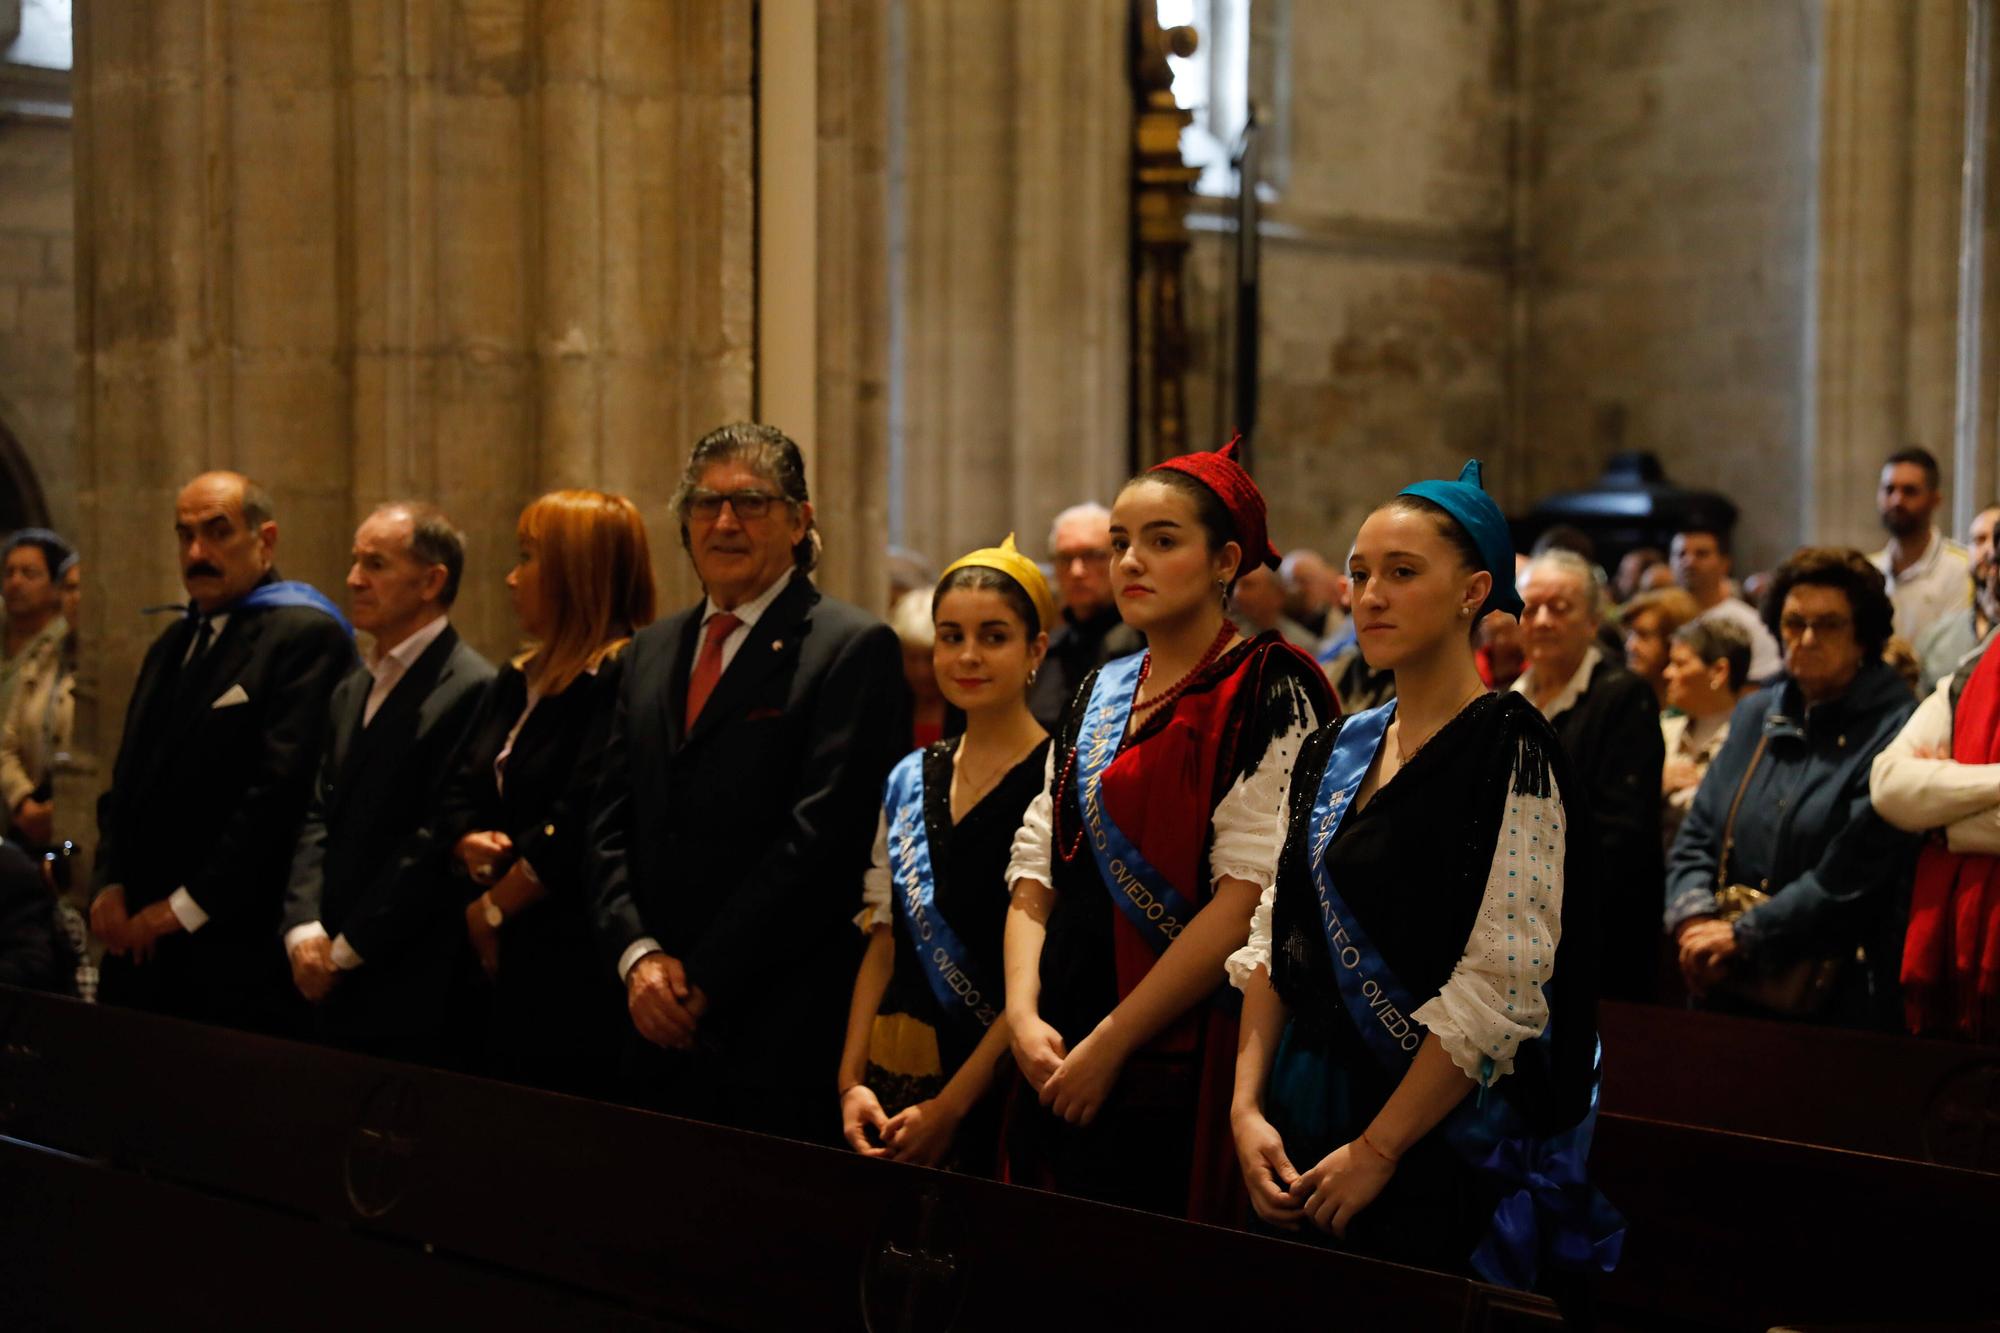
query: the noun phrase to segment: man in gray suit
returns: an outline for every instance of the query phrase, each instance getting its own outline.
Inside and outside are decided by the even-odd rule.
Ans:
[[[464,539],[440,511],[426,504],[400,501],[377,508],[357,529],[348,584],[354,625],[375,638],[370,660],[340,681],[331,698],[327,741],[293,863],[283,923],[284,943],[297,989],[315,1008],[317,1032],[332,1044],[392,1057],[427,1061],[442,1058],[451,1039],[448,1001],[462,944],[461,906],[447,891],[440,857],[429,855],[420,837],[495,668],[458,638],[447,617],[464,569]]]

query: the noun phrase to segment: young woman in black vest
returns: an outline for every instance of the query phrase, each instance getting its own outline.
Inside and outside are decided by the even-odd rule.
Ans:
[[[1355,626],[1370,667],[1395,671],[1396,700],[1321,728],[1303,745],[1290,788],[1290,819],[1276,884],[1257,907],[1248,944],[1228,962],[1245,999],[1231,1118],[1243,1177],[1260,1221],[1379,1258],[1465,1273],[1521,1288],[1548,1283],[1555,1268],[1610,1267],[1623,1230],[1583,1175],[1597,1091],[1593,903],[1570,835],[1565,761],[1549,725],[1520,695],[1487,691],[1474,665],[1473,628],[1489,610],[1518,610],[1507,525],[1470,464],[1458,482],[1418,482],[1366,519],[1350,557]]]
[[[855,984],[839,1078],[843,1131],[849,1145],[865,1155],[992,1175],[998,1162],[1000,1100],[1012,1065],[1003,1006],[1002,936],[1008,907],[1004,870],[1022,813],[1041,788],[1049,740],[1026,705],[1057,607],[1039,570],[1016,550],[1011,535],[1001,547],[972,552],[947,569],[932,597],[933,669],[943,697],[967,717],[964,735],[926,745],[907,756],[889,776],[861,924],[870,941]]]

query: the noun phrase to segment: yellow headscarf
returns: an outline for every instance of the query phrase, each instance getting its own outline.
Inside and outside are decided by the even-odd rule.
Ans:
[[[1020,586],[1036,609],[1042,632],[1052,632],[1058,623],[1058,608],[1047,582],[1037,565],[1018,551],[1014,534],[1010,533],[1000,547],[976,550],[962,557],[946,568],[940,576],[939,585],[956,570],[968,567],[987,567],[1005,574]]]

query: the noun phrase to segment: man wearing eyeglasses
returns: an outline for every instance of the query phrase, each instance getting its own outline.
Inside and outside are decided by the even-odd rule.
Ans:
[[[1062,607],[1062,624],[1051,633],[1047,655],[1027,699],[1032,713],[1053,734],[1082,679],[1107,661],[1143,649],[1144,637],[1124,623],[1117,612],[1110,579],[1110,512],[1100,504],[1085,503],[1067,508],[1056,516],[1049,533],[1048,550]]]
[[[885,778],[909,737],[909,701],[896,634],[866,611],[821,594],[809,578],[820,547],[798,447],[771,426],[740,424],[719,428],[697,443],[674,501],[683,543],[707,592],[703,601],[638,633],[631,644],[595,795],[587,870],[603,954],[625,987],[633,1031],[626,1071],[633,1099],[671,1113],[832,1145],[839,1136],[836,1074],[861,938],[854,928]]]

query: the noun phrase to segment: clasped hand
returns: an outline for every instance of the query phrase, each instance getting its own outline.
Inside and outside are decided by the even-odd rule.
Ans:
[[[1039,1101],[1068,1123],[1087,1126],[1096,1118],[1114,1087],[1127,1055],[1116,1035],[1101,1025],[1064,1057],[1039,1088]]]
[[[318,1004],[330,994],[340,975],[332,960],[330,939],[323,935],[318,935],[302,941],[290,951],[289,955],[295,987],[309,1003]]]
[[[510,835],[493,829],[465,833],[454,846],[453,853],[473,883],[489,886],[497,882],[514,859],[513,845]]]
[[[1355,1140],[1336,1149],[1291,1183],[1287,1192],[1299,1209],[1299,1215],[1336,1237],[1344,1238],[1352,1219],[1375,1200],[1395,1173],[1395,1163]]]
[[[658,951],[646,954],[633,964],[627,976],[629,1013],[638,1032],[655,1045],[683,1051],[693,1050],[696,1028],[707,1007],[706,995],[688,981],[684,965],[676,958]]]
[[[135,963],[145,963],[151,959],[161,938],[183,928],[166,900],[156,902],[134,915],[127,915],[123,885],[111,885],[100,893],[92,903],[90,914],[91,929],[106,945],[111,954],[129,957]]]
[[[886,1114],[872,1088],[857,1083],[843,1094],[841,1104],[844,1136],[849,1145],[861,1155],[926,1166],[934,1166],[947,1156],[963,1113],[944,1095],[909,1106],[892,1117]]]
[[[1690,990],[1698,996],[1726,979],[1738,950],[1733,924],[1714,918],[1698,918],[1683,925],[1677,935],[1679,965]]]

